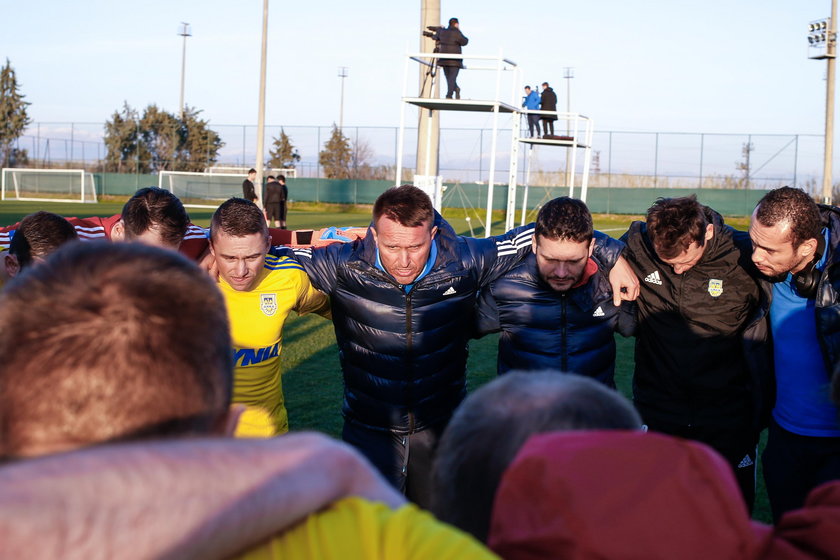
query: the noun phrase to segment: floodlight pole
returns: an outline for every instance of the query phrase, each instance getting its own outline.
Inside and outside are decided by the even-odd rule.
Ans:
[[[571,80],[574,76],[573,67],[564,67],[564,78],[567,84],[566,111],[567,115],[566,120],[566,136],[570,136],[570,116],[569,118],[571,103]],[[571,150],[574,149],[570,146],[567,146],[566,151],[566,186],[572,187],[574,170],[570,168]]]
[[[267,43],[268,0],[263,0],[263,17],[260,72],[259,103],[258,115],[256,161],[255,168],[257,172],[256,178],[255,189],[257,197],[257,204],[262,208],[262,191],[264,162],[263,157],[265,129],[265,105],[266,83]]]
[[[341,80],[341,88],[340,107],[339,130],[343,132],[343,118],[344,96],[344,88],[345,80],[348,75],[348,67],[342,66],[338,68],[338,76]]]
[[[418,128],[417,147],[415,165],[415,175],[438,177],[439,173],[440,112],[430,109],[420,108],[418,114]],[[441,68],[436,65],[437,58],[430,61],[434,66],[436,76],[432,78],[429,67],[423,64],[419,64],[419,79],[420,91],[419,98],[436,98],[439,94],[439,82],[442,76]],[[426,30],[428,26],[440,26],[441,16],[440,0],[421,0],[421,31]],[[420,40],[420,48],[422,53],[431,53],[435,46],[435,41],[428,37],[421,35]],[[401,176],[398,180],[402,182]]]
[[[185,22],[181,22],[181,29],[179,35],[183,37],[182,56],[182,63],[181,74],[180,91],[179,114],[182,121],[184,120],[185,107],[184,102],[185,76],[186,39],[187,37],[191,36],[190,29],[190,24]]]
[[[827,42],[826,105],[825,128],[824,167],[822,196],[824,204],[832,204],[832,180],[833,138],[835,85],[836,26],[837,12],[837,0],[832,0],[830,24],[827,35]]]

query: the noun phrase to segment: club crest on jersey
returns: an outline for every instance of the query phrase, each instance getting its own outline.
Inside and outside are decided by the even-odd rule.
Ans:
[[[278,308],[277,303],[277,298],[275,293],[267,293],[265,294],[260,294],[260,308],[263,313],[267,316],[272,316],[276,313]]]
[[[710,279],[708,286],[708,293],[713,297],[719,297],[723,292],[723,281],[719,279]]]

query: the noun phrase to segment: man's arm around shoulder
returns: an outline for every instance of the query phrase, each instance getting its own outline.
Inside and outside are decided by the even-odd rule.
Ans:
[[[223,558],[261,541],[339,498],[356,495],[397,508],[405,502],[360,455],[344,444],[321,435],[302,433],[264,440],[203,439],[111,445],[14,463],[0,468],[0,545],[4,557],[63,558]]]

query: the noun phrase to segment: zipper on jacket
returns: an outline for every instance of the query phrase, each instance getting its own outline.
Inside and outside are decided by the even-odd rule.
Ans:
[[[566,317],[567,313],[567,293],[561,293],[561,323],[562,327],[561,332],[561,345],[562,349],[561,354],[561,368],[564,373],[568,371],[568,360],[567,337],[567,321]]]
[[[415,423],[415,416],[412,410],[412,400],[411,387],[414,380],[414,357],[412,353],[413,345],[413,333],[411,328],[412,308],[412,294],[416,286],[413,286],[411,290],[405,294],[405,319],[406,341],[406,367],[407,373],[404,394],[408,417],[409,429],[409,434],[414,433]]]

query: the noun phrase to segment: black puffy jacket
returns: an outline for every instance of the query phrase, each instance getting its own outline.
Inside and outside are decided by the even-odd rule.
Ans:
[[[611,387],[615,387],[614,376],[616,347],[613,334],[616,329],[627,337],[634,332],[634,319],[632,311],[623,313],[613,303],[611,286],[605,275],[599,270],[583,285],[565,292],[555,291],[540,278],[535,254],[530,254],[514,268],[482,291],[479,302],[478,327],[479,335],[502,330],[499,342],[498,373],[502,374],[514,369],[534,370],[549,369],[575,373],[592,377]]]
[[[416,282],[408,294],[389,274],[376,267],[376,245],[370,230],[364,239],[352,243],[332,245],[324,248],[294,251],[296,256],[306,270],[314,286],[330,295],[333,319],[345,387],[343,413],[349,420],[377,429],[409,433],[446,422],[466,394],[465,379],[469,337],[473,331],[476,299],[478,290],[516,264],[529,251],[533,227],[518,228],[499,238],[475,239],[456,235],[449,224],[435,213],[437,259],[429,273]]]
[[[821,214],[825,227],[829,228],[829,244],[826,265],[823,270],[815,304],[816,310],[817,333],[825,362],[833,383],[833,399],[840,405],[840,211],[837,207],[820,205]]]
[[[644,418],[686,425],[715,426],[751,426],[757,431],[763,427],[770,393],[766,343],[769,337],[768,300],[760,293],[751,259],[751,248],[748,235],[725,225],[719,214],[706,207],[707,218],[714,228],[714,237],[708,241],[700,261],[684,274],[675,274],[672,267],[659,259],[648,236],[645,222],[634,222],[622,239],[627,245],[625,255],[641,279],[641,292],[637,305],[639,315],[635,353],[634,400]]]

